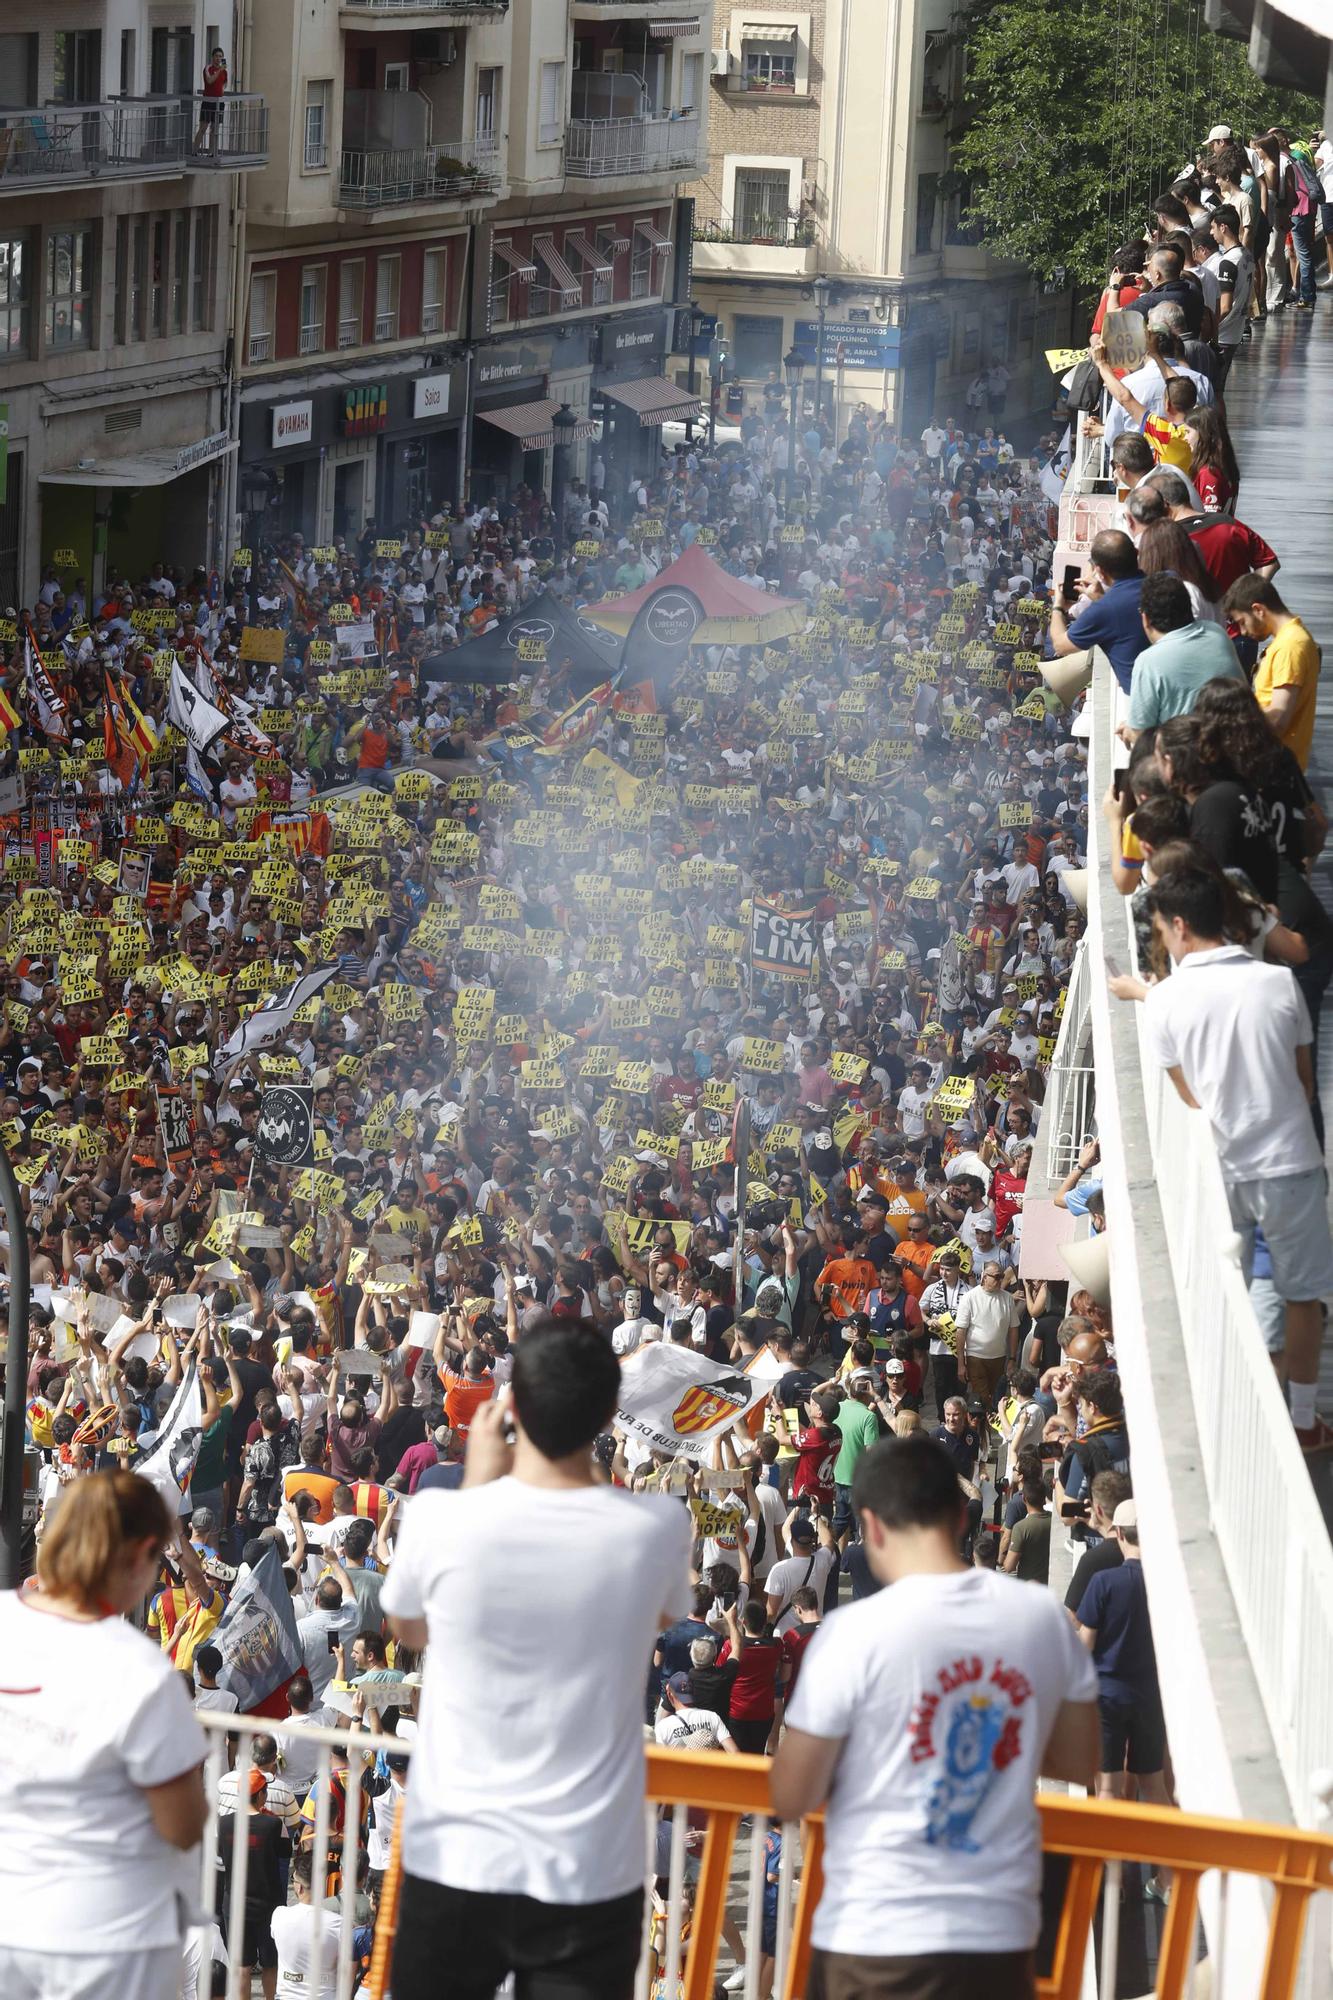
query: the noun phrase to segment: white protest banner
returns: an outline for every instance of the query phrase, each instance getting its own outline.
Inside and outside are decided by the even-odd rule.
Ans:
[[[623,1361],[616,1425],[657,1451],[702,1462],[712,1454],[717,1438],[736,1424],[767,1393],[766,1385],[679,1347],[651,1343],[636,1350]]]

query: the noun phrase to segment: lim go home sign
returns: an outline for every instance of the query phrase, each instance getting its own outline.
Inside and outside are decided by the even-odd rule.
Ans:
[[[349,388],[344,395],[342,419],[343,436],[351,437],[367,435],[385,430],[388,424],[388,390],[385,384]]]

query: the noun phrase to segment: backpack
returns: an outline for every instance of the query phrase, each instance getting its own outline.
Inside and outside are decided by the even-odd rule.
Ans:
[[[1296,200],[1292,212],[1294,217],[1302,217],[1312,213],[1315,206],[1322,203],[1325,198],[1322,182],[1315,170],[1304,161],[1293,154],[1291,164],[1296,194]]]

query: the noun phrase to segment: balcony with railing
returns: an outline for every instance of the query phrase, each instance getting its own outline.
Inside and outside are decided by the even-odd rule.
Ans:
[[[1037,1969],[1039,2000],[1075,2000],[1086,1991],[1090,1954],[1099,1962],[1091,1988],[1114,2000],[1120,1905],[1147,1870],[1170,1869],[1172,1889],[1158,1954],[1157,2000],[1180,2000],[1205,1990],[1224,2000],[1291,2000],[1300,1973],[1304,1938],[1333,1881],[1333,1837],[1195,1816],[1161,1808],[1037,1794],[1048,1877],[1058,1887]],[[746,1946],[743,2000],[761,2000],[759,1935],[766,1888],[765,1840],[771,1826],[780,1824],[774,2000],[799,2000],[808,1988],[812,1921],[822,1888],[822,1819],[782,1824],[770,1818],[767,1761],[761,1757],[647,1750],[643,1863],[649,1903],[636,1991],[711,2000],[725,1927]],[[309,1742],[318,1759],[310,1794],[316,1805],[307,1829],[314,1881],[324,1882],[336,1853],[342,1925],[332,1985],[320,1985],[327,2000],[350,2000],[360,1977],[353,1960],[359,1858],[364,1848],[365,1790],[377,1753],[389,1746],[407,1760],[406,1787],[413,1785],[411,1740],[289,1723],[285,1730]],[[248,1876],[247,1814],[210,1815],[200,1854],[203,1908],[219,1907],[228,1937],[239,1937]],[[205,1777],[211,1802],[229,1765],[234,1773],[233,1799],[249,1801],[254,1738],[272,1724],[205,1711],[199,1717],[211,1742]],[[386,2000],[402,1879],[399,1813],[380,1813],[378,1834],[391,1842],[365,1990],[372,2000]],[[243,2000],[237,1958],[228,1975],[227,2000]],[[335,1751],[347,1761],[335,1788],[330,1779]],[[321,1917],[318,1900],[311,1908],[312,1946]]]
[[[818,270],[817,232],[813,217],[783,212],[740,213],[715,219],[698,218],[694,231],[694,269],[702,274],[805,276]]]
[[[467,141],[453,140],[406,148],[342,149],[339,182],[339,202],[342,207],[369,210],[421,204],[455,203],[468,205],[496,199],[502,183],[502,151],[498,136]]]
[[[509,0],[339,0],[340,13],[352,22],[363,23],[367,19],[383,19],[397,25],[410,25],[413,16],[432,23],[482,21],[505,14],[509,7]]]
[[[169,95],[75,106],[52,105],[39,109],[0,109],[0,195],[53,187],[75,187],[105,180],[139,180],[175,177],[187,172],[233,172],[263,167],[268,152],[268,106],[258,95],[232,94],[214,100]]]
[[[1138,958],[1129,907],[1114,885],[1108,824],[1097,808],[1127,755],[1118,735],[1126,704],[1103,655],[1093,652],[1079,733],[1089,750],[1088,928],[1081,980],[1071,987],[1060,1038],[1069,1053],[1068,1074],[1052,1068],[1051,1139],[1066,1161],[1082,1127],[1095,1126],[1101,1149],[1109,1284],[1119,1367],[1134,1450],[1135,1498],[1156,1530],[1142,1550],[1162,1685],[1178,1797],[1192,1808],[1319,1824],[1325,1775],[1333,1768],[1333,1548],[1249,1294],[1210,1126],[1178,1098],[1146,1045],[1141,1008],[1111,997],[1104,968],[1134,969]],[[1102,436],[1080,417],[1062,497],[1054,573],[1085,560],[1094,535],[1110,525],[1117,499]]]
[[[705,163],[697,112],[571,119],[565,129],[565,177],[578,180],[670,175],[674,177],[695,176]]]

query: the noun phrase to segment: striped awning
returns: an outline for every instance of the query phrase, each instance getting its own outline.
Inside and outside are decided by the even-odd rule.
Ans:
[[[652,376],[620,382],[608,382],[601,385],[602,394],[638,414],[641,427],[657,426],[669,420],[689,420],[700,418],[701,406],[699,398],[663,377]]]
[[[663,235],[650,220],[636,220],[633,226],[635,233],[642,236],[649,244],[653,251],[671,250],[671,239]]]
[[[675,20],[666,20],[649,22],[649,36],[655,39],[679,39],[695,37],[699,34],[701,23],[698,17]]]
[[[526,449],[548,448],[554,445],[555,439],[552,420],[559,405],[555,399],[548,398],[490,409],[478,409],[476,415],[480,420],[513,436]],[[575,439],[596,435],[596,422],[587,418],[579,420],[572,434]]]
[[[569,231],[566,236],[565,247],[567,251],[571,250],[582,258],[588,270],[596,275],[613,273],[614,267],[608,256],[589,238],[581,231]]]
[[[494,240],[492,246],[493,255],[510,270],[511,275],[529,281],[537,277],[537,268],[522,252],[511,243]]]
[[[535,253],[548,272],[554,289],[560,294],[562,306],[572,308],[581,304],[583,287],[582,280],[574,272],[556,249],[552,236],[543,235],[534,237],[533,246]]]
[[[794,41],[797,35],[797,25],[789,22],[776,23],[757,21],[745,17],[741,30],[742,41],[758,40],[771,42]]]

